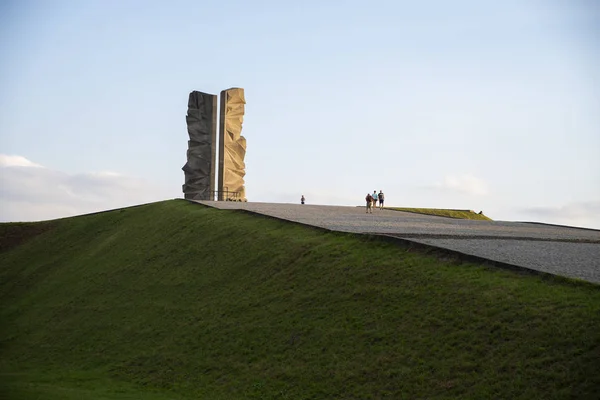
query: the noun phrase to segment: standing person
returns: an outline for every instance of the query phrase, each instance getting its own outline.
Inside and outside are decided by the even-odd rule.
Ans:
[[[379,208],[382,209],[384,205],[384,194],[381,189],[378,195],[379,204]]]
[[[377,203],[378,197],[376,190],[375,189],[372,195],[373,203],[373,208],[376,208],[377,207]]]
[[[366,201],[366,213],[372,213],[372,209],[373,199],[370,193],[368,193],[365,199]]]
[[[305,198],[303,194],[301,197],[301,203],[302,205],[305,204]]]

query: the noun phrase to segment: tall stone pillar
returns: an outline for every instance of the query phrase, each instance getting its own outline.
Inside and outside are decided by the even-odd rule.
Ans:
[[[217,111],[217,96],[197,91],[192,91],[189,96],[188,109],[186,120],[189,137],[187,155],[187,162],[183,167],[185,178],[183,188],[185,199],[198,200],[214,200],[214,193],[215,171]]]
[[[235,199],[240,200],[246,200],[246,196],[244,183],[245,169],[246,139],[241,135],[245,106],[244,88],[231,88],[226,90],[221,91],[220,108],[219,149],[219,175],[218,180],[219,200]]]

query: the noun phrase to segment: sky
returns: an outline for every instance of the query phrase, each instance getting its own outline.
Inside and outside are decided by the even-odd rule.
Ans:
[[[245,185],[248,201],[299,203],[302,194],[309,204],[362,205],[367,192],[384,190],[388,206],[470,209],[497,220],[542,222],[600,229],[600,2],[592,0],[420,1],[260,1],[2,0],[0,4],[0,221],[32,221],[58,218],[173,198],[181,198],[188,137],[185,119],[189,92],[196,90],[216,94],[229,87],[244,87],[247,104],[242,133],[247,141]]]

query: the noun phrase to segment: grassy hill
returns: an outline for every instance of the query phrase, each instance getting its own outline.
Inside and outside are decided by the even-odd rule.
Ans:
[[[409,212],[421,214],[431,215],[454,218],[460,219],[481,220],[491,221],[492,219],[482,214],[476,213],[471,210],[438,209],[434,208],[411,208],[389,207],[385,207],[386,209]]]
[[[0,224],[0,304],[0,398],[25,399],[377,399],[389,398],[468,399],[596,399],[600,389],[600,286],[559,278],[546,278],[458,262],[368,236],[334,233],[236,211],[217,210],[179,200],[36,224]]]

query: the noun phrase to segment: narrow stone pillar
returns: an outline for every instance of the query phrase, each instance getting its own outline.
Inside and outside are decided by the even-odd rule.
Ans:
[[[241,135],[245,106],[244,88],[231,88],[226,90],[221,91],[220,108],[219,149],[219,173],[218,182],[219,200],[225,200],[232,199],[246,201],[246,196],[244,183],[245,169],[246,139]]]
[[[192,91],[189,96],[188,109],[186,120],[189,137],[187,155],[187,162],[183,167],[185,178],[183,189],[185,199],[200,200],[214,200],[216,161],[215,163],[216,148],[217,104],[217,96],[197,91]]]

